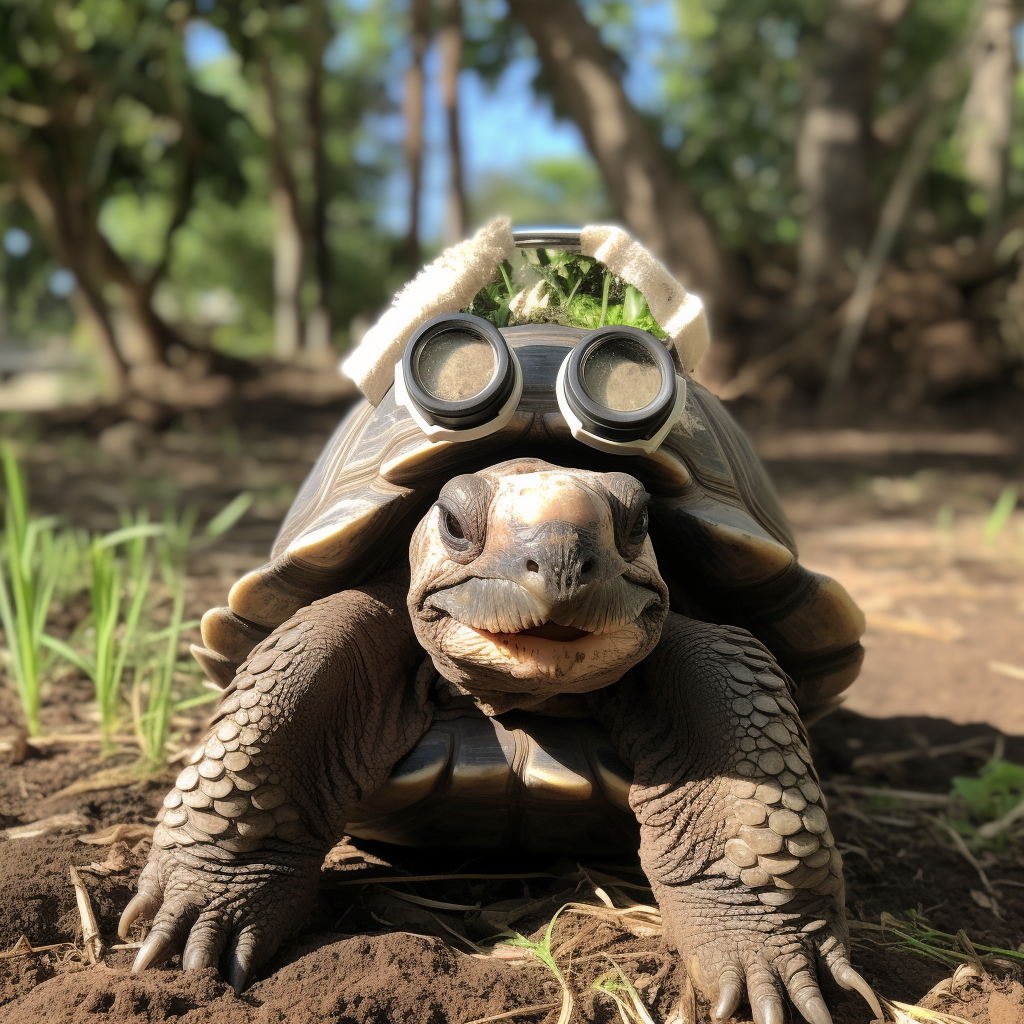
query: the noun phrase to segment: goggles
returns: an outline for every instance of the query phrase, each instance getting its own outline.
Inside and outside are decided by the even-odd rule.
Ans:
[[[682,415],[685,399],[685,379],[678,375],[667,347],[648,332],[630,326],[608,326],[590,332],[572,349],[559,368],[555,390],[560,411],[575,439],[607,453],[653,452]],[[512,348],[494,324],[472,314],[456,313],[434,317],[416,330],[409,339],[402,359],[395,365],[395,397],[431,440],[466,441],[478,439],[504,428],[517,409],[523,390],[523,372]],[[512,232],[519,248],[559,248],[571,251],[579,249],[579,230],[553,228],[529,228]]]

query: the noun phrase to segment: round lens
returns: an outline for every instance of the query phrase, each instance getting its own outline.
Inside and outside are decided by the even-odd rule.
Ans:
[[[631,337],[613,337],[589,351],[583,363],[581,375],[583,386],[590,397],[605,408],[619,412],[630,412],[645,408],[657,398],[662,385],[662,370],[646,347]]]
[[[561,371],[559,404],[578,420],[583,430],[596,437],[616,444],[650,440],[663,427],[676,405],[678,394],[677,378],[669,350],[653,335],[634,327],[619,325],[594,330],[572,350]]]
[[[464,401],[482,392],[492,379],[495,369],[495,355],[491,345],[484,339],[465,332],[455,330],[441,333],[429,339],[420,347],[417,355],[416,376],[421,387],[432,396],[443,401],[452,402]]]

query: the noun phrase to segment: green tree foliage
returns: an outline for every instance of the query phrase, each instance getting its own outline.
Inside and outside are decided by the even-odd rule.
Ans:
[[[401,0],[0,0],[0,235],[13,226],[29,234],[32,245],[21,257],[0,252],[1,330],[23,338],[68,331],[74,318],[103,343],[112,372],[129,380],[133,360],[167,360],[178,345],[251,357],[271,353],[286,304],[307,341],[319,312],[325,313],[334,345],[344,346],[353,316],[371,316],[408,274],[397,257],[402,244],[381,227],[385,183],[402,160],[396,122],[409,7]],[[669,0],[655,9],[647,0],[579,0],[626,79],[628,93],[668,152],[672,168],[711,220],[719,239],[751,266],[792,261],[808,206],[797,177],[797,143],[827,19],[839,0]],[[901,18],[885,32],[872,85],[874,136],[869,140],[870,198],[877,212],[919,122],[929,77],[970,34],[979,0],[910,0]],[[502,208],[520,219],[591,220],[616,215],[598,164],[584,157],[540,162],[484,178],[468,198],[475,222]],[[950,238],[984,229],[988,199],[966,178],[961,89],[945,106],[942,133],[902,231]],[[514,61],[537,55],[534,44],[502,0],[465,0],[463,64],[494,84]],[[1018,98],[1004,216],[1012,215],[1024,199],[1024,159]],[[195,31],[219,32],[225,44],[219,55],[190,66],[188,40]],[[78,279],[70,309],[49,286],[62,266]],[[531,87],[562,110],[551,83],[539,73]],[[287,237],[298,247],[286,288]],[[122,344],[126,321],[135,346]]]
[[[165,5],[119,0],[85,0],[75,5],[57,0],[5,0],[0,5],[0,168],[31,212],[50,252],[76,275],[80,296],[100,333],[110,342],[112,313],[109,294],[113,287],[124,314],[135,321],[137,335],[149,358],[161,358],[175,336],[152,309],[152,297],[167,269],[173,237],[192,209],[197,184],[231,202],[244,192],[229,105],[195,87],[184,60],[183,39],[189,7],[180,0]]]
[[[729,246],[747,252],[756,265],[764,256],[764,247],[795,244],[806,205],[796,180],[796,144],[809,69],[818,48],[827,7],[825,0],[675,0],[679,31],[664,43],[660,62],[665,87],[657,113],[668,139],[677,143],[678,169],[701,199]],[[873,113],[876,127],[886,115],[903,119],[910,130],[927,77],[965,36],[976,4],[973,0],[913,1],[896,26],[881,59]],[[961,147],[955,131],[960,106],[955,101],[948,110],[947,131],[934,155],[924,198],[946,231],[977,230],[978,220],[969,207]],[[877,138],[873,143],[874,189],[879,202],[909,133],[906,129],[888,144]],[[1024,195],[1024,182],[1019,173],[1011,181],[1017,204]]]

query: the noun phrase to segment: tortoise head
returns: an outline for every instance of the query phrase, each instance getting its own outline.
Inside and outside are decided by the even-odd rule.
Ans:
[[[523,458],[450,480],[415,531],[410,548],[411,582],[408,602],[414,630],[442,675],[473,693],[496,691],[545,699],[556,694],[593,690],[612,683],[649,654],[657,644],[668,609],[668,589],[661,578],[647,528],[647,495],[638,480],[624,473],[602,473],[557,467],[537,460]]]

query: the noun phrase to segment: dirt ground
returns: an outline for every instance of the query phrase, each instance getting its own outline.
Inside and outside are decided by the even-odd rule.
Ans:
[[[558,981],[535,957],[492,943],[505,926],[538,940],[555,911],[569,903],[554,926],[551,948],[574,996],[576,1020],[620,1020],[614,999],[591,986],[616,966],[629,978],[656,1022],[707,1021],[707,1006],[694,1006],[681,966],[661,945],[657,915],[602,911],[598,888],[618,908],[651,900],[636,862],[589,864],[433,854],[392,848],[343,845],[328,860],[315,913],[300,938],[284,947],[239,998],[211,971],[183,974],[173,966],[130,977],[134,948],[117,948],[116,922],[147,856],[148,828],[176,769],[145,781],[126,781],[132,752],[100,761],[86,682],[68,676],[51,694],[42,719],[52,739],[29,745],[21,764],[0,763],[0,952],[0,1022],[65,1021],[356,1022],[556,1021],[563,1002]],[[931,1007],[973,1024],[1024,1023],[1024,988],[1020,973],[965,950],[943,963],[920,956],[885,923],[914,912],[943,933],[963,932],[970,943],[1014,950],[1024,945],[1024,844],[971,854],[944,824],[957,810],[946,801],[954,775],[972,775],[992,756],[1024,764],[1024,516],[1018,511],[997,537],[984,537],[994,499],[1008,483],[1023,491],[1020,436],[934,430],[877,435],[759,427],[754,432],[796,529],[805,565],[839,578],[868,613],[865,668],[843,708],[811,729],[814,751],[845,865],[854,962],[881,997]],[[338,418],[338,408],[276,407],[185,419],[161,433],[122,423],[95,434],[73,426],[15,424],[27,447],[35,510],[61,512],[82,526],[111,528],[124,502],[195,504],[202,522],[244,488],[258,498],[237,529],[190,564],[188,615],[222,602],[232,581],[262,560],[296,488]],[[100,963],[88,965],[69,866],[79,866],[107,950]],[[833,987],[826,994],[836,1024],[860,1024],[871,1017],[863,1003]],[[19,718],[9,688],[0,688],[0,738],[13,735]],[[116,825],[137,827],[106,835],[107,846],[81,840]],[[490,877],[406,881],[449,873]]]

